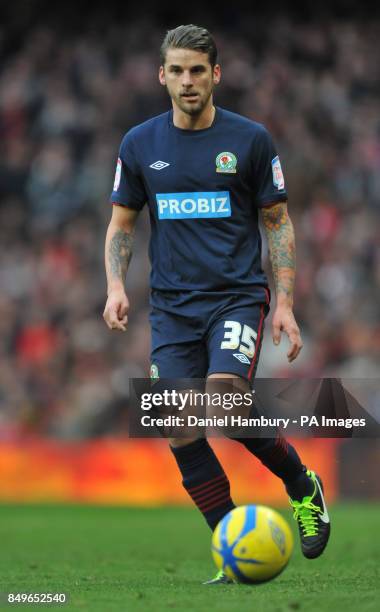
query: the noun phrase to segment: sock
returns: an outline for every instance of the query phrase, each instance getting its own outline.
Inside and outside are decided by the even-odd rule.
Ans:
[[[296,449],[290,444],[280,434],[275,438],[243,438],[234,440],[240,442],[253,454],[274,474],[283,480],[287,491],[291,498],[302,501],[302,497],[313,494],[314,488],[314,484],[306,473],[306,468],[302,463]]]
[[[311,478],[306,475],[306,468],[307,467],[303,466],[303,472],[299,475],[293,480],[286,483],[286,490],[292,500],[302,501],[303,497],[313,495],[315,486]]]
[[[214,452],[206,439],[202,438],[182,447],[170,447],[183,477],[182,484],[196,505],[202,513],[211,529],[214,530],[220,520],[231,510],[235,507],[230,495],[230,485],[226,475]]]

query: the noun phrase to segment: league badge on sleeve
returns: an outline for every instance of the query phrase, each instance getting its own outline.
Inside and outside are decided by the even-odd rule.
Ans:
[[[120,158],[118,158],[117,163],[116,169],[114,182],[113,191],[117,191],[120,185],[121,175],[122,163]]]
[[[272,165],[273,184],[279,190],[280,190],[284,189],[285,183],[280,161],[279,156],[275,156],[277,157],[273,158],[271,163]]]

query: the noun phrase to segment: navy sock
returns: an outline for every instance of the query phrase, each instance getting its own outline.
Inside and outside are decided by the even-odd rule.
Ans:
[[[286,483],[286,490],[289,495],[293,500],[302,501],[303,497],[312,495],[314,491],[314,484],[312,480],[307,476],[306,472],[306,468],[307,467],[303,466],[303,472],[299,475],[293,480]]]
[[[235,507],[230,495],[230,485],[226,475],[214,452],[206,439],[202,438],[181,447],[170,447],[172,451],[182,475],[182,482],[184,487],[205,518],[210,527],[213,531],[220,520],[231,510]]]
[[[275,438],[250,438],[234,439],[241,443],[253,454],[274,474],[283,480],[287,491],[292,499],[300,499],[307,495],[311,495],[314,490],[314,485],[310,478],[306,475],[306,468],[302,463],[295,448],[290,444],[280,434]]]

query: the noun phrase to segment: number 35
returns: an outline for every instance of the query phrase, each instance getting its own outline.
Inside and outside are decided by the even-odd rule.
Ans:
[[[257,333],[252,328],[247,325],[241,325],[240,322],[234,321],[225,321],[224,326],[225,329],[224,338],[221,344],[221,349],[237,349],[251,359],[253,358],[255,351],[255,341],[257,338]]]

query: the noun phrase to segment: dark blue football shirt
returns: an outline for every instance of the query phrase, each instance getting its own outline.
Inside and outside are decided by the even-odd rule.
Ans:
[[[150,247],[152,302],[158,306],[162,295],[175,297],[186,292],[216,292],[223,291],[253,294],[260,301],[265,301],[266,277],[261,267],[261,239],[258,226],[258,209],[270,203],[287,200],[280,162],[270,135],[262,125],[236,114],[217,107],[213,123],[209,128],[197,130],[180,129],[173,125],[173,110],[155,117],[131,129],[123,138],[120,149],[111,201],[138,210],[148,203],[151,225]]]

